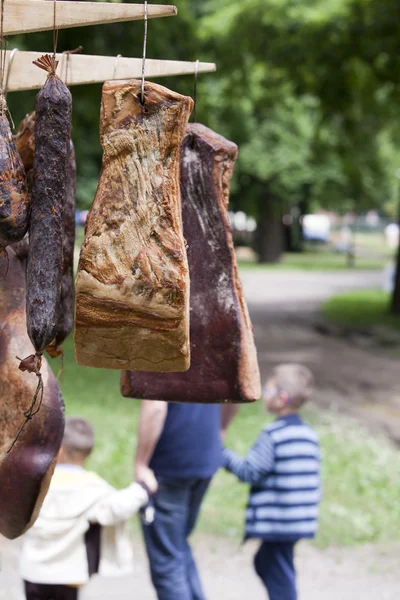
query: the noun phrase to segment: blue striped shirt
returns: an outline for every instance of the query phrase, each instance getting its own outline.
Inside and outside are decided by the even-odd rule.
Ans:
[[[318,505],[321,499],[320,466],[320,450],[317,436],[310,426],[304,423],[296,413],[278,419],[261,432],[254,445],[244,459],[231,450],[224,449],[223,458],[223,466],[238,477],[242,482],[250,483],[252,487],[246,512],[246,538],[254,537],[274,541],[296,541],[301,538],[310,538],[315,536],[318,519]]]

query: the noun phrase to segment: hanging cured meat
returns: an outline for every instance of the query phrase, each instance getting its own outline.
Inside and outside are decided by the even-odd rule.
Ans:
[[[190,326],[192,366],[186,373],[174,374],[160,374],[123,372],[121,386],[123,396],[184,402],[243,402],[256,400],[261,396],[260,378],[251,322],[238,273],[228,213],[229,185],[237,155],[237,146],[199,123],[188,126],[182,149],[181,170],[181,182],[184,234],[188,243],[188,257],[191,280],[191,321]]]
[[[66,200],[62,210],[63,232],[63,262],[60,297],[57,313],[55,337],[51,345],[46,348],[53,357],[61,354],[60,346],[72,330],[73,326],[74,300],[74,282],[73,275],[75,232],[76,186],[76,164],[74,147],[71,139],[66,168]],[[35,151],[35,140],[36,112],[27,115],[20,124],[16,137],[16,146],[24,165],[28,181],[28,188],[32,191],[33,170]],[[23,259],[27,256],[29,245],[28,236],[25,236],[24,240],[12,246],[19,259]]]
[[[16,147],[21,158],[25,171],[27,174],[32,170],[34,165],[35,145],[36,112],[32,112],[23,119],[20,124],[15,139]]]
[[[27,270],[27,323],[29,336],[37,353],[41,353],[55,339],[63,269],[63,216],[67,195],[67,161],[70,150],[70,142],[72,111],[72,102],[71,95],[67,87],[55,73],[57,65],[52,57],[46,56],[34,63],[49,72],[46,82],[36,99],[36,112],[34,172],[31,207],[31,219],[29,233],[29,250]]]
[[[189,279],[185,244],[182,232],[181,202],[179,180],[181,146],[193,101],[156,84],[146,83],[144,103],[141,103],[141,81],[108,81],[103,88],[101,115],[101,142],[104,150],[103,165],[97,192],[89,216],[76,279],[76,315],[75,350],[77,361],[83,366],[154,371],[185,371],[189,366]]]
[[[64,419],[63,402],[54,376],[45,360],[42,365],[42,375],[44,383],[44,394],[40,410],[33,419],[26,423],[12,451],[8,452],[25,420],[24,414],[29,410],[36,387],[36,378],[16,368],[17,363],[16,358],[32,348],[26,332],[25,297],[25,274],[23,266],[17,259],[12,249],[8,249],[9,269],[7,278],[0,280],[0,370],[0,420],[1,424],[0,445],[0,533],[10,538],[14,538],[22,534],[35,520],[47,490],[63,435]],[[4,268],[6,259],[3,255],[0,259],[0,269]]]
[[[15,139],[16,148],[20,156],[25,170],[29,197],[29,203],[31,198],[33,177],[33,169],[35,145],[35,128],[36,116],[34,111],[25,117],[20,124]],[[28,257],[29,245],[29,235],[27,232],[25,237],[20,241],[10,245],[18,258],[26,263]]]
[[[0,97],[0,251],[11,243],[21,240],[24,236],[27,230],[29,222],[29,196],[24,168],[20,157],[18,153],[7,116],[7,109],[6,102],[2,94]]]

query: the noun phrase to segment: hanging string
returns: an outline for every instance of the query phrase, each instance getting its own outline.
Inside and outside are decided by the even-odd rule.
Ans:
[[[42,375],[40,371],[42,362],[42,355],[38,353],[35,354],[23,359],[16,357],[21,362],[19,369],[23,372],[33,373],[37,376],[38,381],[35,393],[30,406],[23,414],[25,418],[16,435],[16,436],[7,452],[7,454],[11,452],[28,422],[39,412],[43,402],[44,391],[44,387]]]
[[[56,61],[57,46],[58,42],[58,30],[56,25],[57,23],[57,0],[54,0],[54,10],[53,31],[53,53],[54,65]]]
[[[195,66],[194,83],[194,99],[193,97],[194,103],[194,111],[193,113],[194,123],[197,123],[197,92],[198,76],[199,60],[196,60]]]
[[[113,72],[113,80],[117,79],[116,78],[117,72],[117,68],[119,60],[122,56],[121,54],[118,54],[115,59],[114,67]]]
[[[19,50],[18,48],[15,48],[10,52],[9,57],[7,75],[4,88],[4,97],[7,98],[9,83],[12,65],[16,54]]]
[[[76,54],[82,51],[83,50],[83,46],[79,45],[81,46],[79,46],[73,50],[67,50],[62,53],[66,56],[65,67],[65,83],[68,87],[68,79],[70,71],[70,58],[72,54]]]
[[[147,1],[145,0],[144,5],[144,36],[143,53],[142,70],[142,74],[141,97],[141,104],[144,105],[144,99],[145,77],[145,66],[146,58],[147,42],[148,22],[148,18]]]
[[[53,22],[53,55],[48,54],[44,55],[35,61],[32,63],[44,70],[51,75],[55,75],[59,63],[56,59],[58,38],[57,19],[57,15],[56,0],[54,0],[53,7],[54,7]]]

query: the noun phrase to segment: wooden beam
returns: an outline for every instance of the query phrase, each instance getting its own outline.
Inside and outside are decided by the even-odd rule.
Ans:
[[[142,67],[142,59],[138,58],[114,57],[76,54],[72,55],[58,54],[59,64],[57,74],[69,85],[80,85],[96,83],[100,83],[110,79],[128,79],[141,77]],[[46,73],[34,65],[33,61],[38,59],[43,54],[39,52],[11,51],[7,51],[5,82],[8,78],[7,88],[9,92],[36,89],[41,88],[46,80]],[[172,76],[194,74],[196,70],[196,62],[146,59],[145,79]],[[215,72],[217,66],[213,63],[198,63],[198,73]],[[10,69],[10,56],[12,52],[12,57]]]
[[[57,0],[56,20],[58,29],[128,21],[143,20],[144,16],[144,4],[128,4],[108,2],[95,2],[65,1]],[[48,0],[4,0],[4,35],[10,35],[49,30],[53,29],[54,19],[54,3]],[[170,5],[160,5],[148,4],[148,18],[175,16],[177,12],[177,7]]]

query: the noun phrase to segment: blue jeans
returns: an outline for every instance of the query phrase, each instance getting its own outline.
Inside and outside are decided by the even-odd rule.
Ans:
[[[270,600],[297,600],[296,581],[296,575],[294,563],[294,543],[278,542],[263,542],[255,556],[254,561],[255,570],[267,589]]]
[[[152,524],[143,526],[144,539],[149,560],[152,581],[157,593],[158,600],[205,600],[200,580],[190,546],[187,540],[195,526],[199,513],[201,504],[211,479],[168,479],[158,478],[159,484],[159,490],[153,499],[155,508],[155,518]]]

